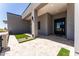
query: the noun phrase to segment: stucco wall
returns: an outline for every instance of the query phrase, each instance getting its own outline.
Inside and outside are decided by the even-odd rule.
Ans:
[[[48,33],[49,35],[52,34],[52,15],[48,14],[47,15],[48,18],[47,19],[48,29]]]
[[[31,20],[26,21],[28,20],[24,21],[25,23],[25,32],[27,33],[31,33]]]
[[[40,21],[40,26],[41,24],[40,28],[41,27],[39,31],[38,29],[39,34],[47,35],[52,34],[54,34],[54,20],[60,18],[66,17],[66,12],[61,12],[63,13],[59,13],[55,15],[51,15],[47,13],[43,15],[40,16],[38,21]]]
[[[38,17],[38,21],[40,21],[40,30],[38,30],[38,33],[44,35],[48,35],[48,30],[47,19],[48,19],[47,14],[43,14],[45,15],[42,15]]]
[[[75,40],[74,39],[74,4],[72,3],[73,4],[68,4],[67,7],[67,39]]]
[[[8,32],[3,32],[2,35],[2,40],[3,38],[2,42],[2,46],[3,48],[7,48],[8,44],[9,37]]]
[[[8,25],[8,31],[13,34],[18,33],[22,33],[29,32],[29,29],[27,24],[29,24],[27,22],[23,21],[20,15],[10,14],[12,13],[7,13],[7,17]]]
[[[79,3],[76,3],[75,6],[75,22],[74,20],[75,24],[75,52],[78,52],[79,54]]]

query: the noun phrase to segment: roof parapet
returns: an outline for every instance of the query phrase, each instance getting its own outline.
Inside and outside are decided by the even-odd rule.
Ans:
[[[30,2],[29,4],[23,12],[22,14],[28,9],[31,4]]]
[[[9,14],[13,14],[11,15],[22,16],[20,15],[8,12],[6,13]]]

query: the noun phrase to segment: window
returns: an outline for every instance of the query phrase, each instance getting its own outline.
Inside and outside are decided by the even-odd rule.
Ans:
[[[40,20],[38,23],[38,28],[40,31]]]
[[[64,35],[65,35],[65,18],[61,18],[59,19],[55,19],[54,22],[54,30],[55,34]]]

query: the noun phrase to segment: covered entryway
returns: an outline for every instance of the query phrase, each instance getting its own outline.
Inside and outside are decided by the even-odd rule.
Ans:
[[[38,16],[38,22],[40,22],[40,29],[38,31],[39,34],[44,35],[51,35],[51,34],[55,35],[59,35],[66,36],[64,37],[70,40],[74,40],[74,4],[72,3],[69,4],[61,3],[60,4],[56,3],[58,4],[54,3],[52,4],[48,4],[38,10],[38,14],[39,18]]]
[[[34,37],[36,37],[40,35],[47,35],[45,36],[53,34],[51,35],[54,35],[58,34],[59,35],[64,35],[67,39],[72,40],[74,40],[74,4],[72,3],[67,4],[69,3],[49,3],[51,4],[47,3],[49,4],[35,4],[38,5],[38,6],[30,10],[31,6],[32,8],[33,6],[32,4],[28,10],[30,12],[26,15],[25,19],[28,20],[28,19],[31,20],[31,32]],[[57,20],[58,18],[59,20],[60,21]],[[63,18],[64,20],[65,21],[62,20]]]

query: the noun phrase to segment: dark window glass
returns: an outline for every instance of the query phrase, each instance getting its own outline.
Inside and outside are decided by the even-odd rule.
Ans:
[[[65,35],[65,18],[62,18],[54,20],[54,30],[55,34],[64,35]]]
[[[38,22],[38,29],[40,29],[40,22]]]

